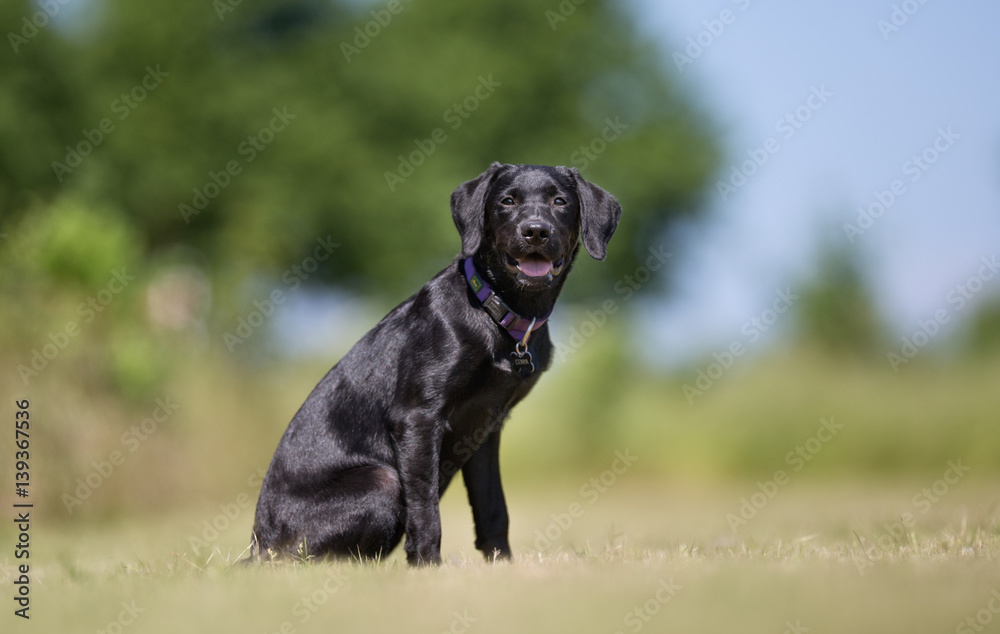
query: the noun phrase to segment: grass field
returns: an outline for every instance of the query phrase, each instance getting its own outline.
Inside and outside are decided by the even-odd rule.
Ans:
[[[489,564],[473,549],[471,516],[460,481],[442,500],[444,567],[411,571],[398,550],[378,564],[316,563],[246,568],[232,565],[247,546],[256,494],[251,477],[265,465],[288,418],[321,371],[315,368],[243,376],[223,366],[179,374],[155,396],[175,400],[180,408],[132,452],[120,436],[150,412],[152,397],[131,408],[93,397],[70,379],[54,373],[32,392],[37,503],[31,530],[31,621],[14,618],[14,523],[0,523],[0,632],[149,632],[521,632],[1000,632],[1000,447],[995,414],[1000,363],[966,364],[946,373],[930,363],[895,375],[877,367],[838,365],[800,355],[734,370],[691,405],[680,388],[690,377],[659,378],[625,370],[589,374],[587,368],[608,367],[596,340],[564,369],[556,370],[508,422],[502,455],[515,560]],[[127,458],[78,508],[68,509],[60,500],[116,449]],[[0,440],[3,456],[14,450],[6,437]],[[824,420],[840,426],[824,433]]]
[[[0,632],[91,633],[195,632],[268,634],[300,632],[761,632],[1000,632],[1000,392],[1000,360],[943,367],[929,359],[895,374],[878,365],[834,361],[800,352],[735,367],[691,404],[681,389],[696,373],[662,376],[618,365],[596,337],[565,366],[555,369],[507,422],[501,455],[511,519],[512,563],[487,563],[473,548],[472,518],[459,480],[442,501],[444,566],[411,571],[398,550],[378,564],[316,563],[247,568],[233,565],[248,543],[257,491],[251,481],[267,463],[285,424],[326,366],[250,370],[205,358],[130,405],[60,372],[49,373],[31,389],[33,501],[31,536],[31,621],[15,618],[14,522],[0,521]],[[116,452],[125,459],[72,509],[63,500]],[[168,400],[179,407],[140,442],[133,442],[132,429]],[[21,394],[15,378],[0,374],[5,393]],[[0,455],[13,456],[12,435],[1,436]]]
[[[488,564],[473,550],[471,520],[461,485],[451,488],[442,503],[445,563],[441,568],[413,570],[406,566],[399,548],[383,562],[363,564],[310,562],[256,567],[231,566],[247,543],[253,509],[214,507],[180,515],[53,528],[40,525],[32,529],[32,619],[28,623],[12,616],[13,558],[2,557],[3,632],[235,632],[269,634],[276,632],[774,632],[1000,632],[1000,516],[999,483],[962,477],[943,493],[935,480],[875,486],[865,483],[792,482],[781,487],[733,531],[743,500],[762,502],[753,480],[730,486],[651,481],[626,472],[613,480],[604,474],[603,493],[583,488],[589,481],[517,482],[509,488],[515,561]],[[13,542],[7,526],[0,534],[5,545]],[[204,532],[212,522],[222,530]]]

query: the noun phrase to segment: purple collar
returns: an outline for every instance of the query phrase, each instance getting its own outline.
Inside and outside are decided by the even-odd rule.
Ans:
[[[532,332],[536,332],[544,325],[551,314],[551,310],[544,316],[535,320],[532,328],[532,320],[520,316],[510,309],[478,273],[470,257],[465,259],[463,263],[464,272],[470,287],[488,314],[513,338],[517,341],[522,341],[530,327]]]

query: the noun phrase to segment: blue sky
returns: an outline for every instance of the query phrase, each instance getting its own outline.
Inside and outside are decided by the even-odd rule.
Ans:
[[[978,272],[982,258],[1000,254],[1000,36],[1000,5],[984,1],[951,3],[935,0],[899,2],[862,0],[802,3],[725,0],[710,2],[632,1],[643,29],[675,70],[674,52],[684,54],[690,37],[697,39],[709,20],[718,36],[701,33],[703,49],[679,70],[679,77],[722,131],[727,156],[724,174],[771,138],[778,147],[744,184],[725,199],[713,189],[708,220],[686,231],[685,245],[675,258],[677,294],[644,304],[641,321],[654,357],[680,359],[720,349],[740,336],[740,325],[770,306],[776,291],[808,277],[821,239],[844,242],[862,256],[879,304],[891,326],[902,334],[943,306],[950,291]],[[874,192],[889,190],[897,179],[903,186],[888,209],[852,245],[841,225],[858,222],[858,207],[876,203]],[[798,128],[776,127],[776,121],[804,106]],[[976,301],[999,295],[999,279],[985,284]],[[813,97],[811,110],[807,100],[814,88],[828,94],[824,103]],[[911,159],[926,152],[933,164]]]

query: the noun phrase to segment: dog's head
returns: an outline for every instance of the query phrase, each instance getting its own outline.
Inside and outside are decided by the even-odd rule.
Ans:
[[[540,290],[557,285],[575,257],[580,237],[589,254],[600,261],[605,258],[607,245],[618,224],[622,209],[615,197],[599,187],[583,179],[575,168],[500,164],[495,162],[482,175],[459,186],[451,196],[452,215],[462,239],[462,255],[469,258],[478,252],[496,275],[503,275],[514,286],[527,290]]]

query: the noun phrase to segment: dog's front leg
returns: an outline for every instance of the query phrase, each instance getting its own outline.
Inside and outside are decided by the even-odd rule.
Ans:
[[[399,445],[399,464],[406,510],[405,532],[406,536],[405,547],[408,563],[415,565],[438,564],[442,561],[440,556],[441,524],[439,506],[439,465],[443,427],[434,416],[414,415],[406,422]]]
[[[489,559],[499,558],[511,559],[511,551],[508,538],[509,519],[500,477],[499,462],[499,431],[493,431],[487,439],[473,454],[463,467],[462,472],[474,518],[476,539],[475,546]]]

